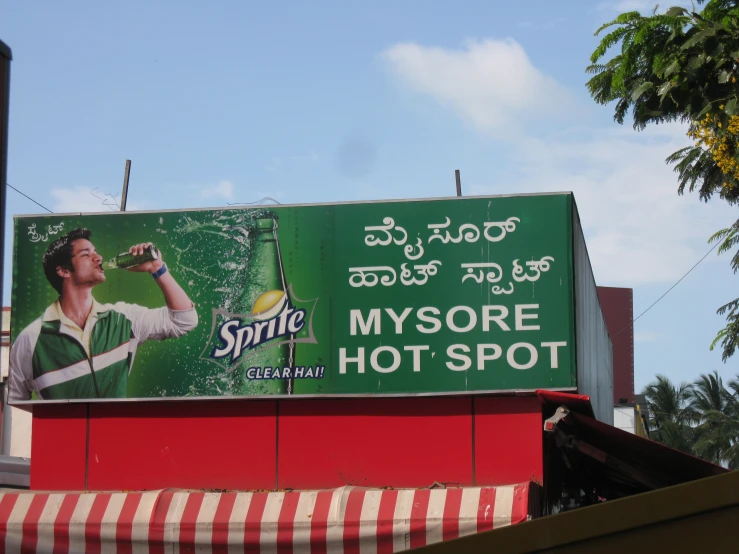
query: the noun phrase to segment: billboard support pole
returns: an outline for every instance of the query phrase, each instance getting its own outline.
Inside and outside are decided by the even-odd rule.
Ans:
[[[10,48],[5,43],[0,40],[0,229],[4,234],[5,226],[5,217],[7,193],[7,165],[8,143],[9,99],[10,87],[10,67],[12,58],[12,54]],[[4,240],[0,242],[0,269],[3,269],[4,257]],[[0,298],[2,298],[3,288],[2,276],[0,273]]]
[[[126,209],[127,197],[129,182],[131,164],[131,160],[126,160],[124,175],[123,187],[122,192],[120,211],[125,211]]]
[[[456,193],[457,197],[462,197],[461,184],[460,170],[456,169],[458,170],[455,170],[456,186]]]
[[[0,242],[0,300],[3,297],[4,251],[4,243],[5,219],[7,192],[7,169],[9,102],[10,86],[10,68],[12,57],[11,49],[0,39],[0,228],[3,232],[3,238]],[[0,389],[0,409],[2,413],[2,425],[0,445],[0,455],[10,455],[12,410],[7,401],[7,386],[3,385]]]

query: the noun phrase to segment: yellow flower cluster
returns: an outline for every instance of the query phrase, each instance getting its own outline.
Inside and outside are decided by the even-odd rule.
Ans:
[[[739,153],[739,116],[731,116],[725,131],[720,120],[709,113],[704,119],[695,123],[688,132],[688,136],[696,141],[696,145],[704,147],[711,152],[713,158],[723,173],[731,178],[722,185],[732,189],[739,181],[739,161],[737,157]],[[723,109],[724,105],[719,107]]]

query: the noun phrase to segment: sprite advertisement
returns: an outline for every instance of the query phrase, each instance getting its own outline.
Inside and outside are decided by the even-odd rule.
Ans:
[[[11,321],[10,399],[13,403],[102,399],[148,398],[446,394],[574,387],[576,382],[572,253],[572,195],[545,195],[172,211],[30,216],[16,216]]]

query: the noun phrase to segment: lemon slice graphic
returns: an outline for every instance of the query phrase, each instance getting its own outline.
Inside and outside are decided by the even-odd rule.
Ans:
[[[256,300],[252,308],[252,313],[257,320],[268,320],[280,314],[286,303],[287,297],[284,291],[280,290],[273,290],[261,294]]]

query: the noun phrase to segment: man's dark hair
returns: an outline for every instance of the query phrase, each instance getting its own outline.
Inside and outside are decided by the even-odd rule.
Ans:
[[[71,260],[73,252],[73,248],[72,244],[75,240],[82,239],[90,239],[91,233],[87,228],[78,228],[71,231],[66,235],[52,242],[49,247],[43,258],[43,266],[45,275],[51,286],[61,294],[62,288],[63,278],[57,274],[57,267],[61,267],[69,270],[74,271]]]

